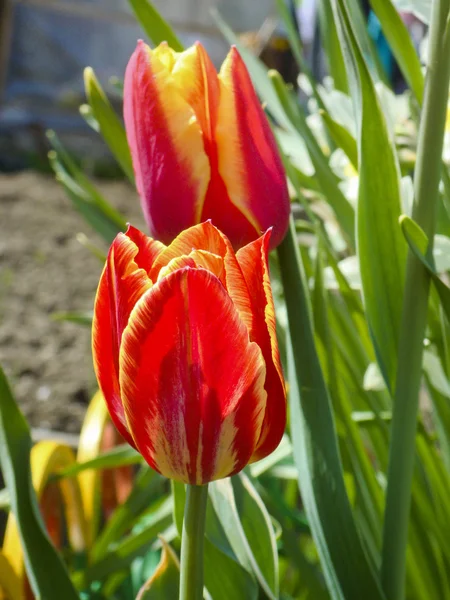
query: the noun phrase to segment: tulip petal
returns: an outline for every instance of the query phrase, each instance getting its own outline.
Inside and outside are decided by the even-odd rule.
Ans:
[[[214,143],[214,132],[217,118],[220,90],[217,72],[210,58],[201,43],[197,42],[192,47],[177,55],[176,63],[173,69],[173,75],[179,91],[194,111],[204,136],[205,148],[207,155],[211,153],[210,145]]]
[[[135,445],[128,431],[120,395],[118,355],[123,331],[127,324],[132,308],[145,291],[151,287],[152,283],[147,274],[147,270],[153,259],[161,249],[162,245],[149,238],[131,226],[125,234],[119,233],[112,244],[100,281],[95,302],[92,334],[94,366],[98,382],[107,404],[113,421],[120,433],[130,444]]]
[[[227,293],[216,277],[203,269],[185,268],[172,273],[148,290],[135,307],[123,335],[120,356],[120,384],[127,422],[137,448],[151,466],[167,477],[197,485],[238,472],[243,468],[252,455],[260,433],[266,399],[264,388],[265,367],[259,347],[248,340],[248,333]]]
[[[230,51],[220,70],[221,93],[216,133],[219,161],[219,171],[232,202],[245,216],[258,233],[272,226],[274,228],[271,240],[271,248],[280,243],[287,230],[290,205],[285,175],[274,137],[254,89],[247,70],[237,50],[233,47]]]
[[[266,365],[266,374],[265,389],[267,393],[266,411],[260,437],[251,462],[258,460],[268,455],[278,446],[284,431],[286,420],[286,396],[276,334],[275,312],[270,283],[268,264],[268,252],[271,234],[270,229],[266,234],[238,251],[236,255],[248,286],[251,291],[253,326],[250,333],[250,339],[258,344],[261,349]]]
[[[159,255],[163,251],[167,248],[165,245],[159,241],[147,236],[139,230],[131,225],[129,224],[125,234],[137,247],[138,251],[133,260],[137,265],[140,268],[144,269],[147,273],[151,270],[152,266]]]
[[[167,264],[174,258],[185,255],[192,255],[192,251],[201,250],[223,257],[225,272],[225,286],[239,313],[246,326],[250,330],[252,322],[252,312],[248,288],[232,247],[226,236],[209,222],[204,222],[180,233],[176,239],[162,252],[158,256],[150,273],[151,280],[156,281],[160,269]]]
[[[225,263],[223,257],[213,253],[203,250],[193,250],[189,255],[194,261],[196,266],[207,270],[216,276],[225,288],[227,288]]]
[[[145,217],[153,236],[164,241],[170,241],[182,230],[199,221],[210,178],[209,160],[205,152],[202,133],[195,113],[180,93],[171,70],[175,64],[175,59],[166,45],[154,51],[140,41],[127,66],[124,85],[124,119],[136,177],[136,183]]]
[[[167,276],[171,273],[175,271],[185,267],[196,268],[196,264],[193,258],[189,256],[184,255],[171,259],[168,264],[162,268],[159,272],[157,280],[158,282],[162,279]]]
[[[226,187],[219,172],[219,162],[216,138],[216,130],[220,97],[220,85],[216,70],[207,53],[198,41],[195,45],[177,56],[176,64],[173,69],[173,75],[180,93],[194,110],[203,134],[204,147],[210,163],[211,174],[200,220],[210,219],[220,229],[227,232],[236,247],[240,247],[253,239],[262,232],[253,225],[231,201]]]

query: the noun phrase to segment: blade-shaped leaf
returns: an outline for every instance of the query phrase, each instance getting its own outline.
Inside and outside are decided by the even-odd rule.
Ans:
[[[353,167],[357,170],[358,168],[358,153],[356,141],[345,127],[336,121],[325,111],[320,111],[320,114],[325,123],[328,130],[335,144],[345,152]]]
[[[130,181],[134,184],[134,175],[130,151],[128,145],[124,127],[110,103],[97,78],[92,68],[87,67],[84,72],[84,78],[86,94],[92,111],[92,116],[98,124],[101,133],[105,141],[119,164]]]
[[[329,0],[320,0],[318,3],[318,14],[320,26],[320,31],[322,43],[327,59],[330,74],[333,78],[335,88],[345,93],[348,93],[348,88],[347,75],[343,60],[342,51],[337,34],[336,27],[331,7]]]
[[[413,221],[410,217],[403,215],[400,220],[401,227],[404,235],[409,246],[416,256],[422,263],[430,275],[438,293],[441,301],[442,307],[446,314],[448,319],[450,319],[450,288],[441,280],[434,267],[434,265],[427,255],[428,243],[428,238],[418,224]]]
[[[350,88],[358,121],[359,188],[357,216],[357,245],[366,313],[379,365],[389,389],[394,389],[397,366],[397,355],[402,306],[406,249],[398,224],[401,209],[399,168],[395,152],[369,70],[357,41],[350,18],[348,5],[353,5],[353,0],[333,0],[333,7],[349,76]]]
[[[63,598],[70,600],[77,600],[78,596],[71,582],[67,571],[60,557],[54,548],[45,532],[31,481],[30,462],[31,436],[29,428],[13,397],[4,373],[0,367],[0,465],[10,496],[11,509],[16,518],[20,534],[29,580],[36,597],[52,600]]]
[[[154,573],[141,589],[136,600],[165,600],[178,598],[179,592],[180,567],[178,558],[164,538],[160,537],[163,547],[160,562]]]
[[[136,479],[131,492],[126,501],[117,507],[99,536],[95,542],[91,552],[92,560],[98,560],[104,556],[109,546],[113,543],[118,540],[121,535],[127,531],[134,520],[147,508],[151,501],[155,499],[155,491],[159,485],[160,479],[155,471],[145,465],[141,469]]]
[[[146,517],[146,524],[130,534],[114,546],[103,555],[98,562],[92,563],[88,568],[74,576],[77,586],[81,588],[86,586],[93,581],[102,580],[115,573],[129,567],[135,558],[143,556],[156,539],[158,534],[171,524],[172,520],[172,498],[167,498],[160,507]]]
[[[371,5],[381,24],[384,33],[391,49],[407,82],[420,104],[422,101],[424,85],[424,79],[419,59],[410,35],[405,25],[393,3],[389,0],[370,0]]]
[[[170,25],[161,15],[150,0],[128,0],[141,26],[151,40],[156,45],[164,41],[168,43],[171,48],[180,53],[184,49],[182,44]]]
[[[63,186],[75,207],[83,216],[88,223],[110,244],[118,232],[126,230],[126,224],[123,216],[107,202],[92,183],[70,157],[65,150],[54,132],[50,131],[47,136],[54,150],[49,153],[49,160],[57,178]]]
[[[244,475],[232,481],[228,479],[223,479],[213,483],[210,487],[210,496],[215,510],[235,554],[243,566],[251,569],[267,596],[273,599],[277,597],[278,579],[277,553],[275,551],[275,539],[271,523],[264,506],[256,491],[248,478]]]
[[[332,409],[316,350],[312,329],[310,303],[303,269],[296,240],[294,222],[278,251],[289,321],[290,341],[288,345],[289,400],[290,404],[291,430],[295,462],[299,471],[299,485],[306,512],[320,558],[330,594],[333,600],[383,599],[383,595],[377,578],[367,556],[357,530],[345,486]]]

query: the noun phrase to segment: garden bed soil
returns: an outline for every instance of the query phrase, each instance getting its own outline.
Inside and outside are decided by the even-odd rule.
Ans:
[[[9,379],[16,397],[31,426],[74,433],[78,433],[89,400],[96,388],[90,345],[90,329],[73,323],[58,321],[53,318],[54,313],[73,311],[91,311],[102,263],[77,240],[77,233],[84,233],[106,253],[107,246],[90,228],[79,214],[75,211],[60,185],[52,177],[30,172],[8,175],[0,174],[0,362]],[[136,194],[126,182],[99,182],[99,187],[106,198],[125,215],[126,219],[145,230]]]

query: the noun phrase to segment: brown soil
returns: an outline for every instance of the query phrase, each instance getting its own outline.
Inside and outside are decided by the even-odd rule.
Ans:
[[[92,366],[89,328],[66,322],[55,321],[51,314],[59,312],[92,310],[94,295],[103,264],[78,242],[76,236],[81,231],[106,252],[106,245],[90,228],[72,206],[61,187],[51,177],[29,172],[0,176],[0,361],[10,381],[17,399],[32,426],[74,432],[78,432],[89,400],[96,387]],[[145,229],[135,193],[125,182],[101,182],[99,186],[105,197],[125,215],[126,219]]]

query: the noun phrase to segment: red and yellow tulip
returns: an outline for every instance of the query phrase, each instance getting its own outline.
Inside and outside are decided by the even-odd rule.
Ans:
[[[198,43],[181,53],[174,52],[165,42],[153,50],[140,41],[130,60],[125,74],[124,107],[125,126],[144,215],[152,235],[168,244],[183,230],[208,219],[228,236],[234,247],[238,248],[254,240],[272,226],[271,248],[277,246],[286,234],[290,207],[285,175],[274,137],[254,89],[247,70],[236,48],[231,49],[218,74],[202,45]]]
[[[275,331],[275,318],[267,261],[270,231],[235,253],[228,239],[210,223],[206,222],[185,230],[168,247],[130,226],[125,234],[120,233],[112,244],[100,282],[95,303],[93,330],[93,351],[96,374],[114,423],[124,438],[139,451],[150,466],[169,478],[198,485],[239,472],[248,463],[261,459],[275,449],[283,434],[286,418],[286,398]]]

